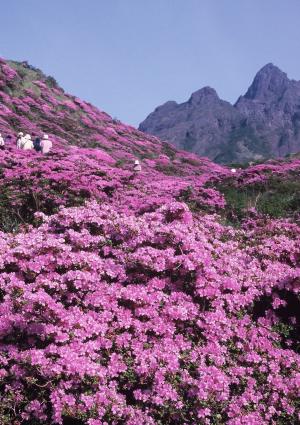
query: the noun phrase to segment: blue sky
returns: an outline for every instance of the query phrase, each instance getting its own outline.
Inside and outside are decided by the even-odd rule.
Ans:
[[[91,102],[114,117],[130,124],[137,125],[157,106],[168,100],[185,101],[192,92],[206,85],[214,87],[221,98],[234,102],[240,94],[244,93],[258,70],[268,62],[272,62],[286,72],[290,78],[300,80],[300,0],[84,0],[12,0],[6,1],[2,0],[0,20],[0,55],[8,59],[27,60],[48,74],[54,76],[65,90]]]

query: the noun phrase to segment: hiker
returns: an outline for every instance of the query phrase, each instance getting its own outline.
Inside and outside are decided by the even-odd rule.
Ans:
[[[12,136],[11,135],[7,135],[5,138],[5,146],[6,144],[10,145],[12,141]]]
[[[26,134],[21,140],[21,149],[26,150],[30,150],[34,148],[33,143],[29,134]]]
[[[139,160],[135,160],[134,164],[133,171],[137,173],[140,172],[141,172],[141,166]]]
[[[3,138],[0,132],[0,149],[4,149],[5,145],[5,143]]]
[[[16,144],[18,148],[21,148],[21,142],[24,135],[24,134],[23,132],[19,132],[17,136]]]
[[[42,150],[41,147],[41,139],[38,137],[36,137],[33,143],[34,148],[36,152],[40,152]]]
[[[40,143],[41,150],[43,154],[48,154],[51,149],[53,145],[49,138],[47,134],[44,134],[42,141]]]

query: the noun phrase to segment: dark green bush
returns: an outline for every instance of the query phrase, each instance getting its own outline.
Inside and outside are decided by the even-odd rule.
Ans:
[[[293,179],[283,179],[278,177],[271,177],[265,182],[257,183],[253,185],[237,187],[228,184],[219,186],[218,189],[225,197],[227,205],[225,211],[226,214],[239,220],[244,218],[250,208],[256,208],[257,211],[275,218],[291,216],[300,212],[300,179],[296,177]]]

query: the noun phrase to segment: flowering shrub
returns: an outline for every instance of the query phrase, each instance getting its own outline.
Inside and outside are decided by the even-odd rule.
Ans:
[[[3,65],[2,63],[1,70],[4,75],[4,78],[9,82],[11,80],[12,80],[18,75],[16,71],[8,65],[4,63]]]
[[[83,207],[62,209],[51,218],[39,213],[36,218],[41,224],[15,236],[2,234],[0,241],[2,253],[0,286],[2,295],[1,312],[1,415],[10,423],[14,417],[45,423],[62,423],[62,418],[77,418],[88,424],[115,423],[210,423],[217,420],[231,424],[250,423],[268,423],[285,419],[289,423],[295,423],[298,414],[300,357],[293,349],[293,341],[280,334],[280,307],[287,305],[282,293],[299,294],[299,226],[278,222],[270,225],[264,235],[259,224],[255,229],[248,223],[243,230],[236,232],[217,223],[212,215],[194,219],[185,204],[171,203],[152,212],[137,216],[119,213],[109,205],[92,202]],[[272,300],[269,310],[256,312],[258,303],[268,295]],[[296,326],[295,317],[289,317],[289,327]],[[279,235],[270,239],[268,232]],[[282,226],[286,235],[279,236]]]
[[[262,164],[239,171],[238,175],[233,178],[227,177],[217,184],[217,189],[224,194],[228,207],[235,216],[239,218],[247,216],[247,209],[254,207],[260,212],[268,215],[272,217],[280,217],[297,213],[298,215],[300,203],[300,160],[296,158],[292,160],[282,161],[270,161],[271,163]]]
[[[240,425],[297,424],[300,419],[299,291],[300,287],[300,229],[296,209],[281,209],[282,218],[270,218],[271,213],[241,197],[239,228],[225,225],[224,218],[238,210],[227,190],[257,194],[269,190],[275,180],[280,184],[298,184],[300,164],[297,158],[258,165],[239,170],[233,177],[228,169],[184,152],[112,119],[89,104],[65,94],[57,85],[50,84],[37,70],[12,63],[19,74],[11,79],[8,95],[1,90],[0,131],[11,135],[17,129],[38,134],[46,130],[55,144],[51,153],[44,156],[33,151],[17,150],[13,143],[0,150],[0,316],[0,424],[7,425],[75,424],[80,425],[147,425],[219,424]],[[142,159],[142,171],[137,175],[131,170],[134,158]],[[1,75],[7,76],[6,61],[0,60]],[[26,79],[26,90],[20,87],[20,74]]]

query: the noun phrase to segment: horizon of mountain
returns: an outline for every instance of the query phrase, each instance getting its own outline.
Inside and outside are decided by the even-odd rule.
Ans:
[[[274,158],[279,158],[300,151],[300,82],[288,78],[286,74],[270,62],[259,70],[245,95],[240,96],[234,104],[220,99],[216,91],[210,87],[204,87],[193,93],[187,101],[179,104],[174,101],[169,101],[157,107],[139,126],[139,130],[156,136],[163,140],[170,142],[178,148],[193,152],[201,156],[205,156],[218,163],[246,162]]]

